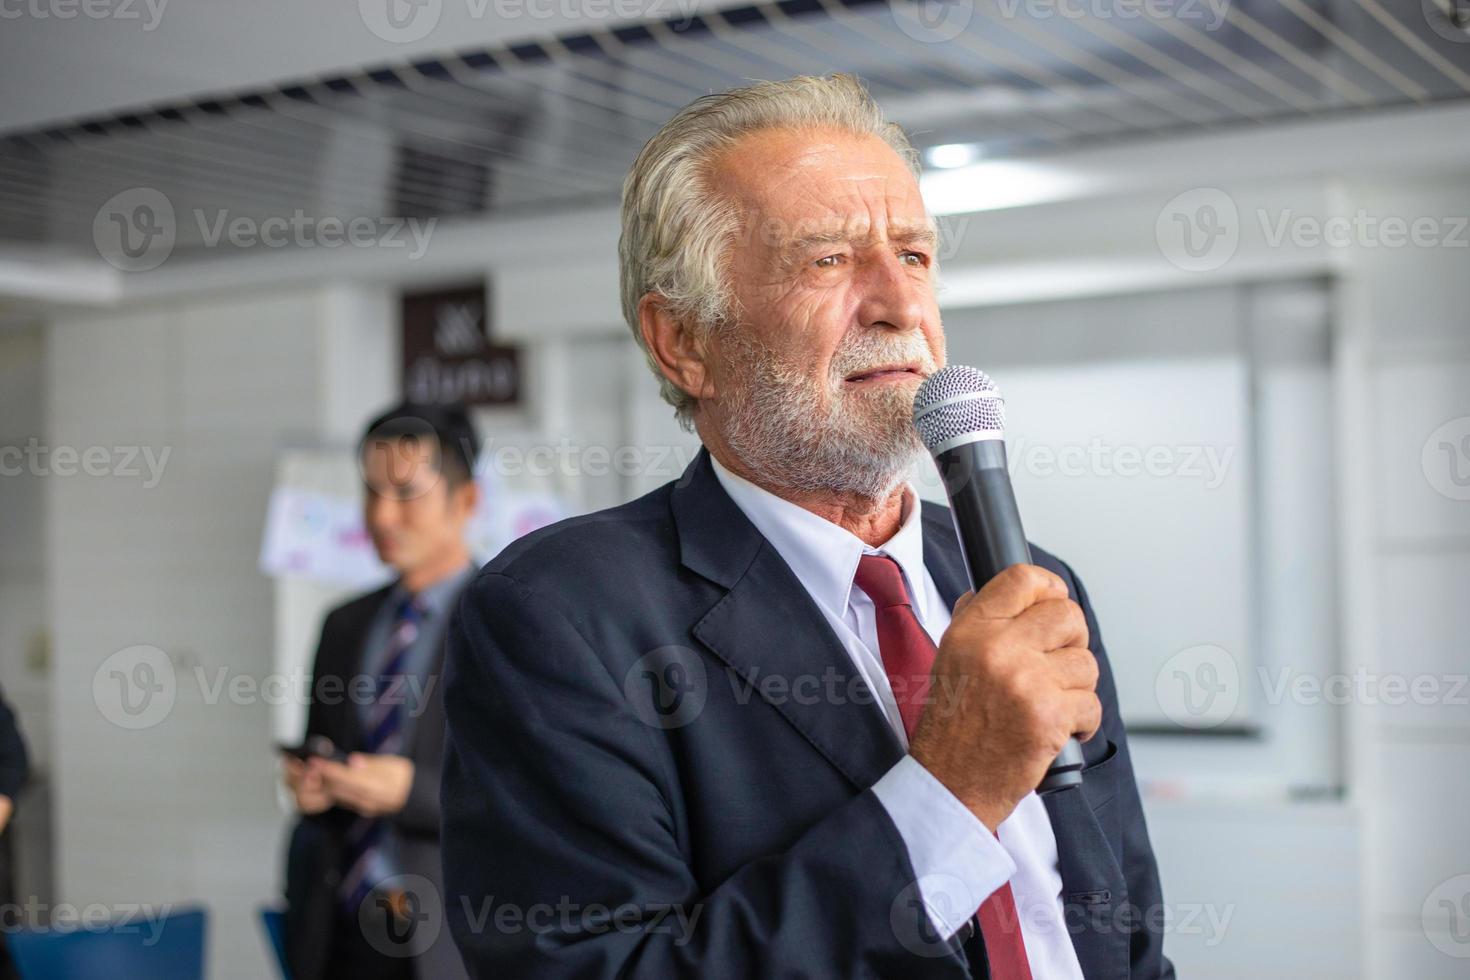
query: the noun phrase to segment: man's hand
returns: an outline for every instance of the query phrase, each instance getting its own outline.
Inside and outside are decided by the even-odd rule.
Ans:
[[[325,759],[313,758],[309,766],[319,774],[326,791],[335,803],[366,817],[382,817],[398,813],[406,805],[414,775],[414,764],[408,759],[397,755],[352,753],[345,764]]]
[[[320,774],[312,770],[307,763],[289,756],[284,759],[283,781],[294,797],[298,810],[305,815],[314,815],[327,810],[332,804],[332,799],[324,787]]]
[[[0,832],[2,834],[7,827],[14,810],[13,800],[9,797],[4,795],[0,795]]]
[[[1008,567],[975,594],[966,594],[956,604],[954,617],[942,640],[933,666],[932,699],[919,719],[909,752],[993,831],[1034,788],[1070,736],[1090,739],[1101,724],[1101,704],[1095,693],[1099,665],[1089,648],[1085,616],[1058,576],[1032,564]]]

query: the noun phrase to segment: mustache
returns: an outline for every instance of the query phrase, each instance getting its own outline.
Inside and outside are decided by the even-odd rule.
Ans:
[[[831,380],[838,382],[852,374],[895,362],[917,364],[926,377],[938,369],[934,355],[921,336],[888,337],[857,334],[849,336],[832,355],[830,372]]]

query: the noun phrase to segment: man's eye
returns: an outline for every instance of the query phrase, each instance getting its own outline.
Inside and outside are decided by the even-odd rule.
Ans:
[[[835,267],[841,261],[842,257],[839,253],[818,258],[814,264],[820,268],[826,268]]]
[[[927,257],[924,253],[913,251],[908,251],[901,254],[901,259],[909,262],[909,264],[917,267],[921,267],[927,264]]]

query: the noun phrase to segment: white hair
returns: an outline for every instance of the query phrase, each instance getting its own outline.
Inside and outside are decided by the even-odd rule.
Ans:
[[[661,384],[661,396],[674,407],[682,426],[691,428],[694,399],[663,376],[641,333],[638,306],[645,293],[660,294],[669,312],[695,330],[705,331],[729,324],[735,313],[724,269],[727,252],[739,229],[739,214],[708,182],[715,155],[749,134],[768,129],[838,129],[882,139],[900,155],[916,178],[920,174],[919,156],[900,127],[889,121],[856,76],[836,74],[824,77],[800,76],[781,81],[768,81],[697,99],[682,109],[648,141],[634,163],[623,185],[619,250],[621,302],[624,318]]]

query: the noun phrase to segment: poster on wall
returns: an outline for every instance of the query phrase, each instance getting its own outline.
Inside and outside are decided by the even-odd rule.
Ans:
[[[365,589],[386,582],[392,574],[378,559],[363,521],[361,494],[339,488],[340,479],[284,481],[271,494],[260,554],[260,571],[273,578],[295,578],[348,589]],[[558,496],[545,492],[507,489],[490,471],[476,475],[481,492],[480,505],[468,528],[466,538],[477,563],[484,563],[519,537],[571,515],[570,508]],[[322,466],[335,470],[351,465],[335,454],[320,461]]]

